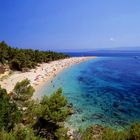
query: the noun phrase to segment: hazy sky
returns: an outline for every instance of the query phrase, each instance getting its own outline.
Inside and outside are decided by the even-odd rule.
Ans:
[[[50,50],[66,50],[91,49],[93,50],[99,48],[112,48],[124,46],[140,46],[140,0],[0,0],[0,40],[4,40],[12,46],[16,47],[29,48]]]

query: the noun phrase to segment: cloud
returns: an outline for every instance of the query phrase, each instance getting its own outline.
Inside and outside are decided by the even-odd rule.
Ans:
[[[112,37],[110,37],[110,41],[114,42],[116,40]]]

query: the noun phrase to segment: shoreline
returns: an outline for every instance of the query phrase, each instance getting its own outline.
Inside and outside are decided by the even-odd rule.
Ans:
[[[30,80],[30,84],[32,85],[35,90],[33,97],[39,90],[40,90],[42,86],[50,80],[54,78],[54,76],[55,76],[65,69],[75,64],[77,64],[93,58],[97,58],[94,56],[91,56],[87,57],[72,57],[64,59],[53,61],[49,63],[43,63],[39,65],[39,66],[34,69],[32,69],[28,72],[15,72],[7,78],[0,82],[1,87],[6,89],[8,93],[12,92],[13,89],[17,82],[19,82],[27,78]]]

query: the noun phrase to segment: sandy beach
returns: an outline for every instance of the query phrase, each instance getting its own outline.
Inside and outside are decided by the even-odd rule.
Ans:
[[[15,72],[7,78],[1,81],[0,82],[1,87],[7,89],[7,92],[10,93],[13,89],[17,82],[19,82],[27,78],[29,79],[32,86],[34,87],[35,91],[39,90],[47,81],[51,79],[55,76],[61,71],[64,69],[69,67],[75,64],[85,61],[89,59],[96,58],[94,57],[71,57],[66,59],[54,61],[53,62],[40,64],[39,66],[34,69],[32,69],[28,72]]]

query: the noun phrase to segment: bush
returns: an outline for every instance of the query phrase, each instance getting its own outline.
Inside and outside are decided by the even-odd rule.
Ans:
[[[39,134],[42,135],[42,130],[44,134],[48,135],[48,131],[49,133],[49,135],[53,135],[56,138],[55,133],[59,128],[63,128],[63,123],[68,116],[68,109],[66,105],[67,105],[67,101],[65,97],[63,96],[62,95],[62,90],[60,89],[58,89],[55,93],[50,96],[51,97],[44,96],[40,102],[40,103],[36,109],[33,111],[35,111],[37,120],[34,126],[35,131],[36,129],[36,134],[39,135]],[[57,135],[59,134],[57,133],[56,133]]]
[[[17,83],[14,88],[13,93],[14,91],[14,99],[16,100],[20,100],[24,101],[30,99],[32,97],[34,90],[34,88],[30,85],[30,81],[27,79],[24,80],[20,82],[17,82]]]
[[[128,131],[128,134],[129,140],[140,140],[140,124],[138,123],[134,123],[134,125],[133,123]]]
[[[34,135],[33,129],[27,127],[25,128],[21,125],[16,125],[14,129],[9,132],[9,133],[5,131],[1,131],[0,134],[0,140],[42,140],[44,139]]]
[[[82,136],[82,140],[140,140],[140,125],[139,123],[135,123],[131,125],[130,128],[126,129],[122,131],[113,130],[112,128],[106,127],[102,128],[104,127],[100,127],[100,132],[99,130],[99,128],[98,130],[96,126],[94,126],[90,127],[83,132],[81,133],[83,133]],[[100,133],[93,133],[95,132],[99,132]]]

